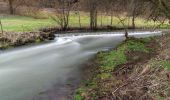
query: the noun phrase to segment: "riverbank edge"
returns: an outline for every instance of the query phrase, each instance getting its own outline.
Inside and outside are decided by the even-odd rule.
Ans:
[[[3,32],[5,33],[1,34],[0,39],[0,50],[4,50],[17,47],[25,45],[28,45],[34,43],[38,43],[36,44],[47,41],[54,40],[55,36],[55,34],[51,32],[46,32],[38,31],[36,32]]]
[[[160,80],[165,84],[159,84],[159,86],[163,86],[167,87],[168,86],[170,81],[169,77],[166,76],[170,74],[170,70],[169,72],[170,64],[170,58],[168,54],[170,54],[169,48],[168,45],[170,42],[170,34],[168,33],[167,32],[165,36],[158,36],[147,38],[140,39],[130,38],[131,39],[125,41],[116,47],[116,48],[106,52],[99,52],[95,57],[92,63],[88,65],[87,64],[87,69],[85,71],[86,78],[85,79],[80,86],[75,92],[74,96],[74,100],[111,100],[109,99],[118,100],[116,99],[127,100],[128,99],[133,100],[138,99],[139,95],[146,95],[144,99],[150,98],[155,99],[162,98],[164,99],[168,97],[166,93],[169,93],[170,90],[168,90],[163,93],[160,92],[157,87],[157,92],[153,93],[152,89],[146,86],[146,87],[138,89],[138,91],[135,91],[139,85],[139,82],[136,88],[134,84],[134,86],[130,86],[129,84],[138,83],[136,82],[131,82],[131,78],[130,80],[129,77],[135,78],[134,75],[142,74],[140,75],[146,74],[152,71],[158,69],[155,67],[159,67],[160,72],[151,73],[160,75],[162,71],[163,75],[161,76],[157,76],[157,78],[163,77],[164,79]],[[110,57],[111,52],[113,52],[114,56],[118,51],[117,56],[120,55],[122,56],[115,58],[119,61],[116,64],[111,62],[115,59],[112,55],[110,62],[108,58]],[[121,90],[122,87],[122,90],[128,90],[130,88],[134,89],[123,94]],[[129,41],[137,42],[137,44],[130,42],[130,48],[127,45]],[[127,46],[130,50],[124,50]],[[166,54],[162,55],[162,53],[164,50]],[[113,66],[110,68],[105,68],[108,66]],[[143,81],[141,78],[140,82],[144,82],[144,78]],[[164,42],[164,46],[160,45]],[[150,93],[146,94],[149,90]],[[152,80],[156,81],[158,80],[154,79]],[[168,81],[164,82],[165,80],[169,80]],[[122,47],[125,47],[125,48],[122,49]],[[159,61],[156,60],[159,58]],[[156,46],[154,45],[157,44]]]
[[[60,34],[71,33],[75,32],[74,33],[93,32],[105,32],[120,31],[124,31],[124,29],[122,28],[113,27],[109,26],[104,26],[106,27],[100,27],[93,30],[89,29],[91,28],[85,27],[80,28],[76,27],[68,28],[68,29],[64,31],[59,28],[48,28],[40,29],[39,31],[25,32],[5,32],[2,34],[0,34],[0,50],[5,50],[7,49],[19,47],[24,45],[28,45],[34,43],[39,43],[50,40],[54,40],[55,36],[55,34]],[[130,30],[131,28],[131,30],[134,28],[129,27],[128,29]],[[141,30],[143,28],[137,28],[134,30],[139,29]],[[150,30],[152,29],[147,29]],[[30,38],[27,38],[28,37]]]
[[[59,28],[53,27],[55,28],[45,28],[38,30],[40,31],[26,32],[4,32],[0,37],[0,50],[5,50],[11,48],[20,47],[18,46],[28,45],[34,43],[40,43],[45,41],[54,40],[55,36],[55,34],[77,33],[92,32],[107,32],[120,31],[124,31],[124,28],[120,27],[106,26],[102,26],[104,27],[99,27],[95,29],[92,30],[88,27],[81,27],[83,28],[75,27],[71,27],[64,31]],[[156,31],[155,29],[150,28],[146,28],[136,27],[135,29],[131,27],[126,28],[130,31],[138,30],[141,31]],[[157,29],[157,31],[168,31],[167,29]],[[30,38],[28,38],[25,37],[29,37]],[[25,39],[23,38],[27,38],[26,39]]]
[[[74,33],[78,33],[89,32],[105,32],[120,31],[125,31],[125,28],[121,27],[109,26],[104,26],[102,27],[97,27],[96,29],[92,29],[88,27],[80,27],[82,28],[78,27],[70,27],[65,30],[63,30],[60,28],[56,27],[50,28],[46,28],[40,29],[40,31],[45,32],[56,33],[54,34],[58,33],[57,34]],[[153,31],[158,30],[156,29],[153,27],[154,28],[148,27],[138,27],[134,28],[130,27],[127,27],[128,30],[143,30],[147,31],[145,30],[151,31]],[[169,30],[166,28],[159,28],[161,29],[157,29],[160,30]]]

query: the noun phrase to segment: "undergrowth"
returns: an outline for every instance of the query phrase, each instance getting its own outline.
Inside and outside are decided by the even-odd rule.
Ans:
[[[151,38],[149,38],[139,39],[131,38],[118,45],[116,49],[105,52],[102,52],[98,53],[97,57],[98,67],[99,73],[98,73],[94,76],[95,77],[89,80],[93,80],[85,83],[86,84],[83,88],[79,88],[76,93],[74,97],[75,100],[83,100],[83,93],[85,92],[89,89],[99,88],[97,84],[100,79],[102,80],[105,79],[113,77],[112,74],[112,72],[116,66],[127,63],[128,61],[126,54],[127,51],[131,51],[135,52],[136,51],[138,52],[149,53],[150,50],[147,48],[146,44],[150,42],[151,40]],[[96,95],[95,93],[90,96],[95,97]],[[87,85],[87,84],[91,84],[91,85]],[[92,81],[92,84],[91,83]]]

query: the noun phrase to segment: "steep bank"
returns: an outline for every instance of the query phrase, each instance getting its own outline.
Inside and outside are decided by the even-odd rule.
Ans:
[[[0,35],[0,49],[4,49],[11,48],[18,46],[19,46],[32,43],[37,43],[48,40],[53,40],[55,37],[53,33],[43,32],[22,32],[18,33],[10,32],[6,32]]]
[[[169,72],[170,64],[170,35],[169,34],[162,36],[149,38],[139,39],[132,38],[124,42],[115,49],[108,52],[101,52],[97,54],[96,59],[90,66],[89,64],[89,69],[87,72],[87,79],[80,88],[76,91],[75,96],[75,100],[138,100],[143,100],[168,99],[170,95],[169,93],[170,89],[170,70]]]

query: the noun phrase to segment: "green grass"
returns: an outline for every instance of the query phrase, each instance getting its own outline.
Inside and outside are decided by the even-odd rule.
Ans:
[[[85,83],[85,87],[78,89],[75,96],[76,99],[74,100],[83,100],[82,93],[86,92],[86,90],[97,88],[101,88],[99,87],[97,87],[98,82],[98,78],[100,80],[111,78],[113,78],[113,77],[112,73],[115,67],[119,65],[127,63],[128,61],[126,54],[127,51],[131,51],[136,52],[134,51],[138,52],[149,53],[149,51],[146,45],[148,43],[151,41],[151,38],[147,38],[139,39],[131,38],[126,41],[125,41],[119,45],[118,45],[116,49],[109,51],[105,52],[101,52],[97,55],[98,69],[96,69],[100,72],[96,74],[90,81],[84,82]],[[90,96],[95,97],[96,94],[94,93]]]
[[[99,53],[99,57],[101,58],[100,63],[101,66],[99,67],[101,67],[103,71],[110,71],[114,69],[117,65],[123,64],[127,62],[127,58],[125,54],[126,51],[135,51],[140,52],[149,53],[149,49],[147,48],[145,44],[149,42],[150,40],[150,38],[145,38],[140,40],[138,39],[132,39],[134,38],[130,39],[122,44],[120,44],[116,50],[113,50],[109,52],[103,52]]]
[[[2,20],[3,28],[6,31],[13,31],[17,32],[28,31],[32,31],[44,28],[51,27],[59,27],[59,26],[55,21],[48,17],[43,19],[39,19],[31,17],[19,16],[14,16],[6,15],[4,16],[0,15],[0,19]],[[72,11],[69,20],[69,27],[79,27],[79,17],[77,13]],[[136,27],[143,27],[147,28],[149,27],[153,27],[155,24],[153,21],[145,21],[145,20],[141,18],[137,18],[136,21]],[[80,12],[81,18],[81,26],[84,27],[88,27],[90,22],[89,13]],[[110,23],[111,17],[109,16],[103,15],[102,21],[104,26],[110,25]],[[111,26],[118,27],[122,27],[122,25],[119,21],[118,18],[114,17],[113,18],[113,25]],[[98,26],[101,26],[101,17],[99,14],[98,19]],[[165,23],[167,24],[162,25],[161,28],[168,28],[170,27],[169,24]],[[128,24],[128,20],[126,20],[127,25]],[[129,25],[131,25],[131,22],[129,22]],[[41,16],[39,17],[41,18]]]
[[[108,52],[102,52],[99,54],[101,57],[100,64],[101,66],[99,67],[101,67],[103,71],[109,71],[113,70],[114,67],[120,64],[127,62],[127,59],[125,55],[125,49],[126,51],[125,45],[122,45],[118,47],[117,50],[115,50]]]
[[[166,60],[168,61],[163,61],[160,63],[164,66],[163,67],[170,69],[170,60]]]
[[[1,21],[2,19],[3,29],[6,31],[19,32],[28,31],[32,31],[37,30],[42,28],[51,27],[56,25],[56,22],[52,21],[54,20],[48,19],[36,19],[31,17],[19,16],[0,16]]]
[[[160,23],[156,23],[152,21],[147,21],[141,18],[137,18],[135,22],[136,23],[136,27],[149,28],[154,27],[154,26],[159,24]],[[70,18],[70,24],[68,24],[72,27],[77,27],[80,25],[78,24],[79,20],[78,21],[79,17],[77,13],[72,12]],[[87,13],[82,12],[80,13],[81,17],[81,22],[82,26],[89,26],[90,21],[89,14]],[[111,25],[111,16],[103,15],[102,16],[102,25],[104,26]],[[113,21],[112,26],[119,27],[123,27],[118,18],[117,17],[113,17]],[[98,20],[97,18],[98,24],[97,22],[98,26],[101,26],[101,15],[98,15]],[[162,25],[161,28],[170,28],[170,25],[167,23],[166,23]],[[127,18],[125,21],[126,25],[129,25],[127,24],[131,25],[132,22],[130,20],[129,23]]]
[[[148,50],[143,42],[132,40],[130,40],[126,43],[128,44],[128,49],[131,51],[135,51],[142,52],[149,53],[149,50]]]

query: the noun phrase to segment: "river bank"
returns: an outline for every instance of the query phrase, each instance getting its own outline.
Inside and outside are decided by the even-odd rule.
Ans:
[[[3,32],[5,33],[1,34],[0,39],[0,48],[1,50],[4,49],[12,48],[28,44],[33,43],[38,43],[49,40],[52,40],[56,37],[55,36],[53,33],[49,32],[42,32],[38,31],[40,32]]]
[[[0,84],[3,88],[0,89],[0,95],[1,99],[6,100],[31,100],[35,98],[34,100],[61,100],[69,96],[73,96],[74,89],[78,86],[82,79],[76,80],[82,77],[88,75],[82,72],[88,67],[83,67],[82,63],[83,64],[87,62],[96,55],[97,52],[102,51],[111,50],[109,49],[114,48],[119,44],[125,39],[123,32],[119,32],[115,34],[112,32],[105,33],[101,32],[102,33],[89,33],[89,35],[85,34],[81,34],[79,36],[75,35],[71,36],[56,37],[55,40],[51,41],[51,42],[33,46],[24,46],[20,48],[5,51],[1,53],[0,60],[1,71],[0,76],[3,80]],[[146,37],[155,35],[161,32],[133,32],[128,34],[131,36],[140,37]],[[10,84],[14,82],[14,84]]]
[[[0,35],[0,50],[8,49],[10,48],[14,48],[20,46],[26,45],[34,43],[39,43],[50,40],[54,40],[55,37],[66,36],[75,35],[73,36],[79,35],[83,35],[83,33],[90,33],[88,34],[94,33],[92,34],[102,32],[99,34],[103,33],[112,32],[116,34],[116,32],[119,32],[124,33],[124,29],[122,28],[117,28],[111,27],[113,28],[106,27],[102,27],[95,30],[92,30],[88,28],[81,28],[83,29],[75,28],[70,28],[67,30],[63,31],[58,28],[49,28],[33,32],[4,32],[4,33]],[[129,30],[129,32],[133,32],[140,31],[138,32],[142,31],[140,32],[149,31],[161,31],[159,30],[144,29],[138,28],[136,29],[128,28]],[[160,30],[163,31],[167,31],[165,30]]]
[[[88,69],[86,72],[87,77],[85,82],[79,87],[75,93],[74,99],[77,100],[132,100],[136,100],[140,98],[141,100],[145,99],[149,99],[153,100],[158,99],[168,99],[170,95],[169,94],[169,87],[170,77],[169,79],[170,71],[169,72],[170,64],[170,49],[169,45],[170,41],[170,35],[166,34],[165,36],[159,36],[148,38],[139,39],[131,38],[121,44],[115,49],[105,52],[101,52],[97,54],[93,63],[88,65]]]

